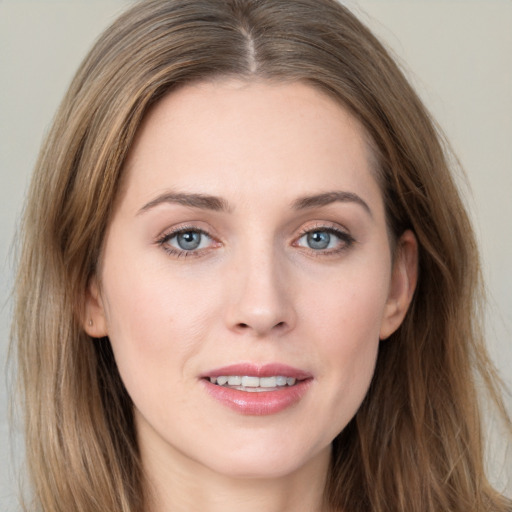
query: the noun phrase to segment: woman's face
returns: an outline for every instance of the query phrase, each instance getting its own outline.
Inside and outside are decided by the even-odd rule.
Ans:
[[[86,330],[93,336],[109,336],[123,382],[134,403],[135,419],[143,457],[173,462],[235,476],[282,476],[329,458],[329,444],[357,412],[372,378],[379,342],[398,327],[409,303],[415,279],[415,241],[409,232],[398,242],[398,256],[392,261],[382,196],[374,175],[364,133],[359,123],[333,100],[305,84],[225,81],[187,86],[167,96],[153,108],[142,125],[125,166],[124,181],[104,243],[98,277],[91,285],[87,305]]]

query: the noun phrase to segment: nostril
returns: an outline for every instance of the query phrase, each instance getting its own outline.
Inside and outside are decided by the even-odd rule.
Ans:
[[[251,327],[249,324],[240,322],[242,323],[237,323],[237,327],[242,330],[250,329]],[[282,321],[273,326],[273,329],[280,329],[285,327],[286,326],[286,322]]]

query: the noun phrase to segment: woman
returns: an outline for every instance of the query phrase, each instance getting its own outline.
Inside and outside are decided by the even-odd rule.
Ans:
[[[137,4],[104,33],[82,65],[62,105],[36,167],[23,226],[24,242],[17,284],[16,337],[26,416],[27,442],[36,509],[76,511],[244,510],[427,511],[507,510],[510,504],[490,487],[484,475],[474,370],[483,378],[498,406],[500,402],[474,311],[480,271],[473,236],[438,137],[424,107],[381,45],[345,8],[330,0],[221,0],[183,1],[155,0]]]

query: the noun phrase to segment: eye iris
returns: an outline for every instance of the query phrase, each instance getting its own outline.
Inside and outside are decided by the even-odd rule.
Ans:
[[[330,234],[324,231],[315,231],[307,235],[307,242],[310,248],[315,249],[324,249],[328,247],[330,242],[331,237]]]
[[[192,250],[198,248],[200,244],[201,240],[201,233],[190,231],[188,232],[181,233],[177,235],[177,242],[180,248],[184,250]]]

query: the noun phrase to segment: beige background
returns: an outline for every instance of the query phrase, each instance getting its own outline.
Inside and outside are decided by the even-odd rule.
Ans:
[[[448,135],[467,172],[470,185],[465,194],[482,246],[482,252],[490,295],[488,337],[491,353],[508,385],[512,387],[512,31],[512,0],[346,0],[348,4],[387,42],[404,65],[422,97]],[[9,255],[11,243],[20,214],[24,194],[42,137],[79,62],[98,35],[130,1],[125,0],[0,0],[0,363],[3,369],[7,351],[10,307],[9,290],[12,282],[13,262]],[[14,465],[8,461],[20,459],[21,447],[18,437],[9,441],[7,422],[7,400],[9,381],[8,374],[0,384],[0,510],[7,512],[15,510]],[[492,446],[497,446],[490,458],[493,481],[512,496],[512,447],[500,443],[499,433],[495,428],[491,435]],[[512,410],[512,399],[508,397],[508,405]],[[508,479],[503,468],[507,464]]]

